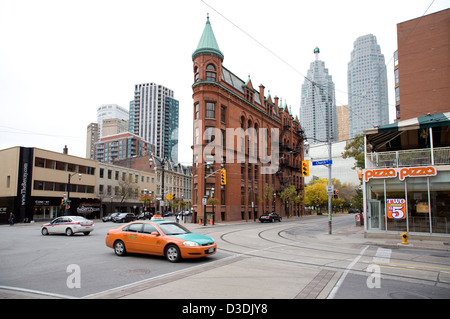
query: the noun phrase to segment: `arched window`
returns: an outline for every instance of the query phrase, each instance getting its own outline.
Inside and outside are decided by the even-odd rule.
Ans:
[[[241,116],[240,120],[240,124],[242,129],[245,129],[245,117],[243,116]]]
[[[206,68],[206,80],[209,81],[216,81],[216,69],[214,65],[212,64],[208,64]]]

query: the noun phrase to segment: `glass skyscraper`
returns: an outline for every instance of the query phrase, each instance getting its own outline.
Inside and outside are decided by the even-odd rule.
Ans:
[[[380,48],[374,35],[369,34],[357,38],[354,44],[354,48],[351,54],[351,60],[348,64],[348,91],[349,137],[350,139],[359,134],[362,134],[365,129],[383,125],[389,123],[388,96],[387,74],[385,60]]]
[[[315,48],[314,53],[316,56],[315,61],[310,64],[310,68],[307,73],[307,77],[302,86],[302,91],[300,111],[300,123],[305,133],[307,139],[309,143],[327,142],[329,136],[332,141],[337,141],[338,136],[337,129],[337,116],[335,98],[335,86],[332,80],[332,76],[328,74],[328,70],[325,66],[324,62],[319,60],[319,48]]]

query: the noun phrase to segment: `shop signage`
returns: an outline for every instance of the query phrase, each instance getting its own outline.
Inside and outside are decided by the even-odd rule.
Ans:
[[[387,206],[388,210],[388,218],[393,219],[405,219],[406,217],[406,200],[404,199],[386,199]]]
[[[364,178],[365,182],[366,182],[373,178],[377,179],[378,178],[394,178],[398,176],[402,182],[406,177],[423,177],[436,176],[437,174],[436,168],[432,166],[426,166],[424,167],[395,168],[370,169],[365,170],[364,174]]]
[[[50,201],[48,200],[35,200],[35,206],[48,206],[50,205]]]

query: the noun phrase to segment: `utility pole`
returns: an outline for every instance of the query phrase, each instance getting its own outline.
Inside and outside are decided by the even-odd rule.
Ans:
[[[332,232],[332,214],[331,216],[332,208],[332,196],[330,191],[328,194],[328,223],[329,233],[331,236]],[[332,185],[331,181],[332,177],[332,166],[331,161],[329,165],[328,163],[328,187],[331,191]],[[333,160],[332,159],[332,151],[331,134],[329,134],[328,139],[329,157],[329,161]]]
[[[329,189],[328,196],[328,222],[329,234],[332,235],[332,198],[333,194],[332,181],[332,140],[333,136],[332,131],[333,133],[332,126],[332,109],[333,103],[329,103],[330,101],[328,93],[326,98],[327,102],[327,127],[328,135],[327,133],[328,139],[328,158],[329,162],[328,167],[328,191]]]
[[[332,193],[333,195],[332,186],[332,128],[331,124],[332,114],[331,116],[332,108],[332,103],[327,103],[326,113],[326,121],[327,119],[326,128],[327,132],[328,152],[328,156],[329,164],[327,165],[328,169],[328,185],[327,189],[328,201],[328,226],[329,234],[332,234]],[[315,110],[315,97],[314,92],[319,85],[311,80],[312,86],[312,94],[313,98],[312,99],[314,108]],[[323,94],[319,87],[319,94],[322,99],[322,94]],[[315,50],[315,53],[318,53],[318,50]],[[327,102],[330,100],[326,97]],[[316,140],[314,135],[314,139]],[[317,60],[317,54],[316,57]]]

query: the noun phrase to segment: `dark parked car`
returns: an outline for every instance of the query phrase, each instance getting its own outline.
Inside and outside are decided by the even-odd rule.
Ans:
[[[273,212],[269,213],[265,213],[259,217],[260,222],[272,222],[276,220],[279,220],[277,221],[281,222],[282,218],[281,216]]]
[[[117,223],[121,223],[134,221],[136,220],[136,216],[132,213],[120,213],[118,216],[114,217],[113,221]]]
[[[149,212],[142,212],[144,213],[140,213],[137,218],[139,220],[151,219],[153,215],[153,213]]]
[[[119,215],[119,213],[113,213],[111,214],[110,214],[106,216],[105,215],[102,219],[103,222],[113,221],[115,219],[113,218]]]
[[[355,209],[351,208],[352,209],[349,209],[348,213],[351,214],[352,213],[359,214],[360,213],[359,209]]]

